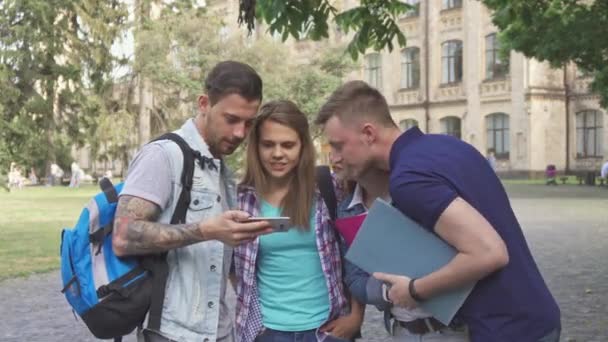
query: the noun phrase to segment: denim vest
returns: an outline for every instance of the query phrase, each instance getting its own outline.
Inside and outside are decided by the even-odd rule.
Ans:
[[[161,323],[160,334],[172,340],[190,342],[216,341],[222,294],[222,283],[229,271],[230,262],[224,263],[224,249],[229,247],[218,241],[206,241],[169,251],[167,257],[169,272],[166,287]],[[223,213],[221,194],[226,193],[226,203],[230,209],[236,206],[236,187],[231,173],[219,159],[214,159],[215,168],[201,167],[197,159],[195,163],[191,200],[186,219],[187,223],[202,221]],[[182,189],[180,181],[183,163],[182,152],[176,144],[168,141],[153,142],[162,147],[171,158],[173,193],[170,203],[162,213],[158,222],[169,223]],[[184,138],[191,148],[198,151],[204,156],[213,158],[191,118],[180,129],[175,132]],[[225,192],[221,191],[219,186],[225,186]],[[226,253],[232,253],[230,248]]]

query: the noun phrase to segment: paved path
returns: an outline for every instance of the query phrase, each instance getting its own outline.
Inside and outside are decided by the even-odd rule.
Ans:
[[[509,186],[514,209],[521,221],[531,249],[548,284],[561,307],[563,327],[562,341],[573,342],[603,342],[608,340],[608,189],[579,187]],[[9,342],[95,341],[87,331],[83,323],[75,319],[59,291],[60,286],[58,271],[26,278],[7,280],[0,283],[0,341]],[[371,342],[388,341],[382,325],[381,314],[369,307],[363,331],[364,341]],[[132,336],[125,339],[126,342],[136,341]]]

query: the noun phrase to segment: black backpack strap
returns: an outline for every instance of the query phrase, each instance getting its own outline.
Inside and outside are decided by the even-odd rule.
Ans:
[[[330,168],[326,165],[321,165],[316,167],[316,175],[317,185],[328,210],[332,220],[335,220],[337,216],[337,198],[336,196]]]
[[[167,133],[153,140],[153,141],[166,140],[172,141],[178,145],[182,152],[183,158],[183,167],[181,177],[182,190],[179,197],[171,220],[171,224],[181,224],[185,223],[187,211],[190,204],[194,170],[194,164],[195,152],[182,137],[175,133]],[[155,331],[160,331],[161,319],[163,305],[165,294],[166,281],[168,274],[168,266],[166,262],[166,252],[159,255],[147,256],[142,260],[142,265],[153,273],[154,280],[150,307],[149,312],[148,329]]]
[[[108,203],[116,203],[118,200],[118,195],[110,179],[109,179],[105,177],[99,181],[99,184],[101,189],[104,193],[107,199]]]
[[[185,223],[186,214],[191,200],[190,194],[192,187],[194,168],[194,161],[198,151],[194,151],[182,137],[175,133],[167,133],[153,140],[154,141],[165,140],[169,140],[177,144],[181,149],[183,157],[183,167],[181,176],[182,192],[180,193],[174,213],[171,220],[171,224],[180,224]]]
[[[97,254],[99,254],[104,240],[106,236],[112,233],[113,229],[113,225],[114,221],[113,220],[105,226],[99,229],[93,233],[89,235],[89,241],[95,244],[99,244]],[[118,203],[118,195],[115,188],[110,179],[104,177],[99,181],[99,185],[104,194],[109,204]]]

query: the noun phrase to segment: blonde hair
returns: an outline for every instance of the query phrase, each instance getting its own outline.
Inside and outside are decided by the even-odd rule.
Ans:
[[[240,185],[250,186],[254,188],[259,195],[267,194],[270,188],[268,175],[262,165],[259,154],[260,128],[265,121],[269,120],[288,127],[296,131],[301,143],[301,149],[298,164],[292,171],[292,175],[290,183],[290,190],[282,200],[280,206],[283,211],[282,215],[291,217],[293,224],[305,230],[310,227],[310,215],[316,190],[315,173],[315,152],[309,130],[309,126],[307,118],[293,102],[286,100],[270,101],[263,105],[250,131],[247,141],[247,162],[245,175]]]
[[[339,118],[341,122],[351,122],[355,119],[359,119],[363,118],[373,120],[377,123],[385,127],[397,127],[391,116],[389,108],[385,98],[380,92],[363,81],[357,80],[347,82],[333,92],[319,111],[315,120],[315,124],[322,126],[326,124],[328,120],[335,116]]]

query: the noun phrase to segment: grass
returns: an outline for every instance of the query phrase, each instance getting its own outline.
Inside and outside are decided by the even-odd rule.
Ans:
[[[0,261],[0,280],[53,270],[59,268],[59,255],[60,233],[63,228],[70,227],[75,224],[81,210],[92,196],[100,191],[97,186],[89,185],[77,189],[62,187],[29,187],[9,193],[0,188]],[[555,187],[544,186],[544,180],[504,180],[505,185],[510,196],[525,198],[544,198],[553,197],[557,200],[564,200],[569,198],[580,199],[608,199],[608,188],[581,186],[574,186],[576,179],[569,179],[570,186],[559,186]]]
[[[0,189],[0,261],[0,280],[20,276],[57,269],[59,265],[59,256],[60,234],[63,228],[70,227],[75,224],[81,210],[92,196],[99,191],[98,187],[90,185],[76,189],[64,187],[27,187],[21,190],[14,190],[10,193]]]
[[[505,184],[520,184],[531,185],[546,184],[546,178],[526,178],[524,179],[500,179]],[[571,175],[567,177],[565,184],[576,185],[580,184],[575,176]],[[563,185],[562,184],[561,176],[556,176],[556,180],[559,185]]]

